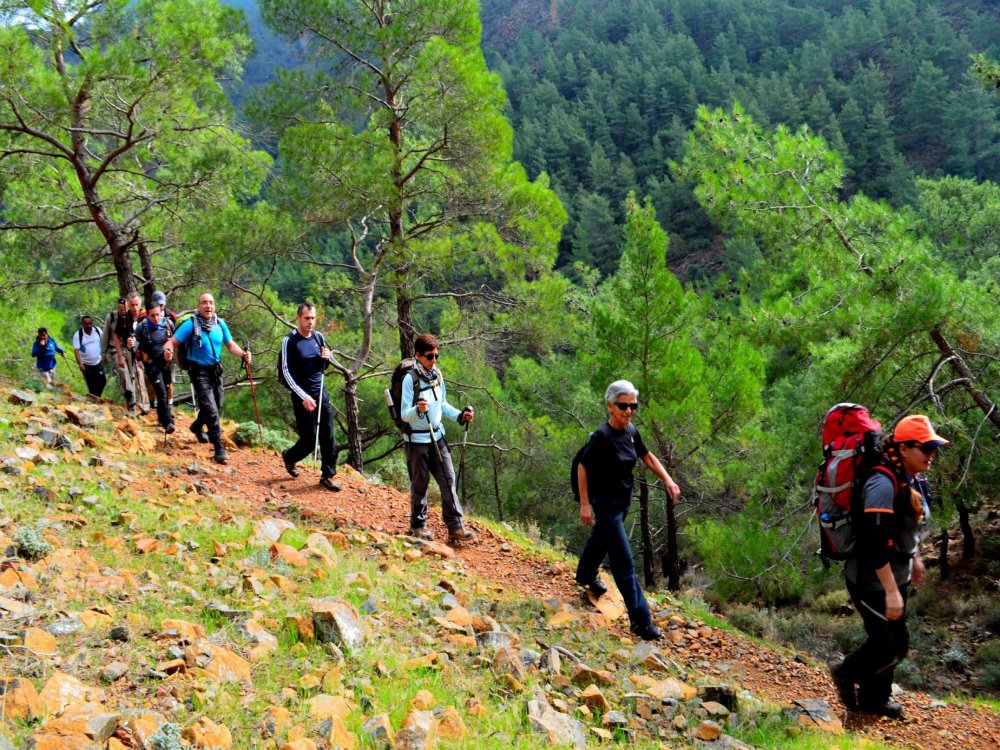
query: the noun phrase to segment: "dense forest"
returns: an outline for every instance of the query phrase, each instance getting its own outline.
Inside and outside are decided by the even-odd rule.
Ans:
[[[381,399],[390,372],[419,331],[438,333],[452,403],[475,403],[477,421],[466,435],[452,428],[465,502],[473,512],[532,527],[577,549],[583,535],[568,487],[569,459],[605,415],[600,395],[610,380],[627,377],[640,389],[639,429],[684,490],[675,518],[660,486],[641,481],[633,540],[648,585],[679,586],[683,572],[725,601],[787,604],[820,596],[840,580],[820,566],[808,490],[820,455],[816,428],[829,404],[862,401],[888,426],[912,410],[926,412],[954,443],[935,465],[934,533],[943,546],[958,528],[982,573],[1000,580],[993,491],[998,478],[1000,327],[998,320],[1000,180],[999,15],[989,2],[655,0],[651,1],[413,0],[409,3],[283,0],[221,4],[213,0],[116,0],[53,16],[29,3],[0,3],[0,189],[2,197],[0,288],[7,303],[0,369],[28,381],[30,343],[39,324],[67,342],[82,312],[106,315],[118,293],[163,289],[175,310],[190,309],[201,289],[213,290],[236,338],[252,346],[268,447],[285,445],[293,422],[286,393],[273,376],[275,351],[300,299],[314,299],[336,358],[331,371],[344,461],[386,482],[406,484],[399,438]],[[247,423],[255,414],[247,389],[236,387],[227,401],[227,415]]]

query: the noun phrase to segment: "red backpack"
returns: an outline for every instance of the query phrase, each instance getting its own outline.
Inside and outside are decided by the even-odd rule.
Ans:
[[[829,409],[824,419],[822,435],[824,459],[818,470],[813,489],[813,500],[819,522],[821,547],[818,553],[826,567],[829,560],[847,560],[852,556],[856,540],[856,526],[860,509],[861,490],[873,470],[880,470],[881,451],[880,444],[882,424],[871,417],[867,408],[859,404],[840,403]],[[883,469],[893,479],[894,487],[897,481],[891,471]]]

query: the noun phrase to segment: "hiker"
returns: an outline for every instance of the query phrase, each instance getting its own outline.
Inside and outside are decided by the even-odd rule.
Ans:
[[[116,324],[114,340],[116,363],[120,371],[124,371],[126,405],[129,411],[134,414],[137,404],[141,415],[146,416],[150,412],[148,396],[141,367],[135,352],[135,330],[145,315],[139,294],[133,291],[125,297],[125,311],[116,317]]]
[[[905,610],[909,584],[923,584],[926,570],[919,554],[919,545],[925,536],[929,516],[928,487],[923,475],[930,467],[938,449],[950,442],[936,433],[926,415],[909,415],[902,419],[882,447],[882,459],[865,481],[861,496],[863,504],[854,555],[845,563],[844,572],[847,590],[862,619],[867,636],[865,643],[841,661],[830,665],[831,675],[842,701],[847,708],[896,719],[903,717],[904,707],[891,700],[894,667],[908,654],[908,636]]]
[[[169,322],[172,328],[176,330],[178,317],[176,313],[167,307],[167,299],[166,294],[162,291],[157,290],[152,293],[150,300],[150,306],[160,306],[164,321]]]
[[[156,303],[147,309],[145,318],[136,329],[136,350],[143,367],[146,378],[154,390],[157,419],[166,434],[172,434],[175,430],[172,409],[172,400],[168,392],[172,382],[172,364],[165,359],[163,351],[166,341],[173,335],[174,329],[172,325],[165,317],[164,310]]]
[[[297,313],[297,327],[283,338],[279,355],[280,379],[291,392],[291,398],[299,441],[281,454],[285,468],[293,478],[299,475],[296,464],[314,452],[318,440],[321,460],[321,476],[319,484],[330,491],[341,491],[341,485],[335,481],[337,452],[333,429],[333,411],[328,392],[323,383],[323,373],[331,358],[331,352],[320,334],[314,331],[317,315],[313,304],[305,302],[299,305]]]
[[[612,575],[628,610],[631,632],[647,641],[658,640],[663,634],[654,624],[649,608],[635,573],[633,557],[624,523],[631,501],[633,486],[633,468],[639,459],[663,482],[672,502],[677,503],[681,491],[659,461],[647,448],[632,421],[638,406],[638,391],[628,380],[616,380],[608,386],[604,395],[609,418],[591,436],[581,455],[577,471],[580,497],[580,521],[593,528],[581,554],[576,573],[576,582],[598,597],[607,591],[599,576],[599,567],[605,556],[609,559]]]
[[[190,428],[200,443],[212,443],[214,450],[214,461],[224,465],[229,459],[222,442],[220,415],[224,400],[221,358],[221,352],[223,345],[236,357],[251,363],[251,353],[244,350],[233,340],[227,325],[215,312],[215,301],[213,295],[206,292],[199,297],[196,313],[189,319],[184,321],[163,346],[164,360],[171,363],[176,347],[184,347],[190,377],[198,407],[198,415]],[[207,427],[207,435],[201,430]]]
[[[84,315],[81,319],[81,325],[78,331],[73,335],[72,344],[77,363],[84,376],[87,385],[88,393],[98,398],[102,396],[107,381],[102,360],[102,343],[101,334],[94,328],[92,316]]]
[[[56,354],[65,355],[65,351],[59,346],[55,339],[49,336],[47,328],[41,326],[37,331],[37,336],[33,343],[31,355],[36,358],[36,367],[46,387],[53,387],[55,379],[55,369],[57,365]]]
[[[125,367],[118,365],[115,342],[119,321],[126,313],[126,297],[119,297],[116,310],[112,311],[106,316],[101,336],[102,342],[102,364],[106,366],[110,363],[116,375],[126,403],[126,407],[131,410],[134,399],[131,388],[131,379]]]
[[[474,412],[467,407],[461,411],[448,403],[443,378],[436,365],[439,354],[439,343],[432,334],[423,334],[415,340],[415,359],[414,370],[417,386],[415,390],[413,377],[406,377],[402,382],[400,418],[411,425],[411,433],[403,435],[410,486],[410,534],[426,541],[434,538],[427,526],[428,514],[427,490],[432,473],[441,493],[443,519],[448,529],[448,541],[453,542],[469,541],[475,537],[475,532],[464,527],[463,514],[455,487],[455,472],[442,421],[445,416],[462,425],[473,422]]]

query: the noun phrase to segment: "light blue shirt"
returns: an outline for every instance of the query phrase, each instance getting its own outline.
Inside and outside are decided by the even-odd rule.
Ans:
[[[192,340],[188,347],[188,340],[194,339],[193,328],[193,321],[189,319],[180,325],[173,337],[184,347],[184,352],[189,362],[204,366],[212,366],[218,364],[221,360],[221,348],[233,340],[226,324],[222,319],[218,319],[217,323],[209,333],[202,327],[200,347],[197,340]]]
[[[461,412],[447,402],[445,383],[439,370],[435,369],[432,373],[437,376],[434,386],[418,374],[420,393],[418,397],[414,396],[414,379],[409,374],[403,379],[401,396],[402,406],[400,412],[401,418],[410,425],[414,431],[408,438],[409,442],[430,444],[431,440],[429,430],[433,426],[435,442],[444,437],[445,432],[442,420],[444,415],[457,423]],[[428,410],[423,415],[416,409],[416,401],[422,396],[427,402]]]

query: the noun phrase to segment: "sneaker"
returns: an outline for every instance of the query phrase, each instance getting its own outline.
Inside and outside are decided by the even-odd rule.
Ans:
[[[290,462],[284,453],[281,453],[282,457],[283,463],[287,473],[293,478],[297,478],[299,475],[299,471],[295,468],[296,466],[295,462]]]
[[[607,588],[600,579],[599,577],[595,577],[592,581],[586,583],[576,582],[595,596],[599,598],[607,592]]]
[[[843,661],[828,662],[828,667],[839,697],[845,708],[852,711],[857,709],[858,704],[854,681],[853,683],[844,673],[844,668]]]
[[[337,492],[341,491],[342,488],[340,484],[334,481],[332,477],[324,477],[320,479],[319,484],[326,489],[330,491]]]
[[[639,625],[635,624],[630,627],[630,631],[644,641],[655,641],[663,638],[663,633],[651,622]]]
[[[432,532],[425,527],[411,527],[409,532],[411,536],[417,539],[428,541],[432,541],[434,537]]]
[[[173,434],[176,430],[175,426],[173,423],[169,423],[164,429],[166,434]]]
[[[902,719],[904,715],[904,706],[889,700],[884,704],[874,707],[861,706],[861,711],[895,720]]]
[[[206,433],[202,430],[200,425],[194,423],[189,426],[189,430],[194,434],[197,439],[199,443],[206,444],[210,441]]]
[[[140,407],[139,411],[141,415],[141,416],[145,416],[149,415],[151,409],[143,407]]]
[[[448,537],[448,542],[464,542],[472,540],[477,535],[474,531],[463,526],[460,526],[449,530]]]

